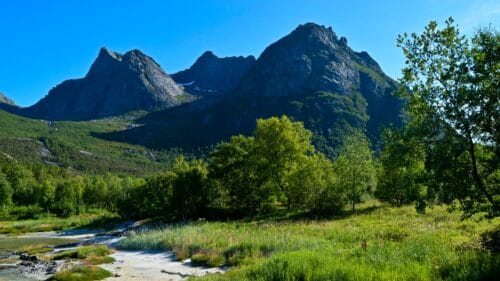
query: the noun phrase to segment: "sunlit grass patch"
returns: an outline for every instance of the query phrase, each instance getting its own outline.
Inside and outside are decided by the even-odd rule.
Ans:
[[[60,281],[82,281],[101,280],[112,276],[112,273],[106,270],[96,266],[78,266],[71,269],[56,273],[56,274],[47,280]]]
[[[106,246],[102,245],[98,245],[96,246],[88,246],[77,248],[78,249],[64,251],[56,254],[52,258],[53,260],[68,259],[86,259],[90,257],[94,258],[97,257],[103,257],[109,255],[113,251]]]
[[[203,277],[207,280],[423,280],[459,280],[458,276],[471,276],[475,274],[479,277],[494,273],[498,258],[482,250],[479,244],[481,233],[500,225],[500,219],[482,220],[475,218],[462,220],[460,213],[448,213],[445,207],[438,206],[428,210],[426,214],[418,214],[412,205],[400,208],[380,207],[373,208],[370,204],[368,211],[360,210],[358,214],[327,220],[275,220],[271,218],[254,221],[212,222],[198,222],[174,225],[159,229],[140,232],[122,241],[119,246],[128,249],[142,249],[171,250],[181,259],[190,258],[196,263],[210,266],[209,261],[217,260],[211,266],[226,264],[235,267],[226,274]],[[479,260],[484,265],[480,269],[476,269]],[[462,273],[457,273],[460,265]]]

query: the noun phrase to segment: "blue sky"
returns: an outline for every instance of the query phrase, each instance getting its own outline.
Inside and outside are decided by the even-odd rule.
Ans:
[[[404,32],[420,32],[430,20],[443,21],[452,15],[463,31],[469,35],[479,27],[491,24],[498,29],[500,22],[500,0],[453,0],[385,1],[289,0],[285,1],[259,0],[243,1],[237,0],[159,1],[54,0],[50,1],[0,0],[0,90],[19,104],[25,106],[33,104],[47,93],[50,89],[64,80],[84,76],[102,46],[121,52],[137,48],[152,56],[169,74],[189,67],[204,50],[213,50],[218,56],[249,55],[258,56],[266,46],[292,31],[299,24],[311,21],[332,27],[338,36],[346,36],[352,49],[368,51],[391,77],[398,77],[404,61],[401,52],[395,45],[397,35]]]

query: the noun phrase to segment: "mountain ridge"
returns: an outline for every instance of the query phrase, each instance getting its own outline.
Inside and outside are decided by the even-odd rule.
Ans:
[[[220,57],[216,56],[212,51],[205,51],[194,63],[191,67],[171,75],[174,80],[185,87],[190,93],[202,96],[211,96],[224,94],[236,88],[243,77],[246,74],[256,61],[255,57],[251,56],[243,57],[245,56]]]
[[[66,80],[51,89],[47,95],[34,105],[21,109],[21,114],[30,117],[51,120],[87,120],[123,114],[130,111],[139,110],[157,110],[179,105],[194,98],[185,92],[182,86],[176,84],[153,59],[137,49],[121,54],[109,50],[103,47],[87,73],[83,78]]]
[[[348,45],[347,39],[343,37],[338,38],[333,29],[310,23],[299,26],[289,34],[273,43],[265,50],[245,75],[234,91],[220,99],[207,103],[203,99],[177,107],[150,113],[137,121],[142,126],[119,132],[101,135],[101,137],[116,140],[127,141],[151,147],[179,147],[190,149],[209,146],[228,139],[234,134],[249,134],[254,128],[256,119],[279,115],[289,115],[293,120],[302,122],[312,131],[316,147],[334,158],[346,135],[356,130],[364,130],[374,143],[377,144],[381,127],[401,124],[400,111],[402,102],[390,94],[398,87],[396,82],[383,73],[378,63],[365,52],[355,52]]]

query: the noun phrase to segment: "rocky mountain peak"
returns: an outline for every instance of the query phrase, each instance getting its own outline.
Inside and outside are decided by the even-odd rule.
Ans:
[[[220,58],[211,51],[206,51],[200,56],[190,68],[173,74],[172,77],[176,82],[184,86],[189,93],[204,96],[209,96],[220,95],[234,89],[240,82],[243,77],[255,63],[255,58],[252,56],[245,57],[241,56],[227,57]]]
[[[183,87],[176,84],[153,59],[139,50],[131,50],[122,55],[105,48],[101,48],[96,59],[85,77],[80,79],[67,80],[51,90],[47,96],[31,107],[25,110],[27,116],[57,120],[63,119],[78,120],[92,119],[122,114],[134,110],[154,110],[166,108],[178,105],[183,102],[192,100],[192,97],[178,98],[185,93]]]
[[[338,44],[338,39],[336,34],[331,27],[327,27],[309,22],[311,23],[300,24],[295,30],[290,33],[288,37],[292,40],[297,40],[309,42],[320,42],[327,45],[334,44]]]
[[[4,104],[12,106],[16,106],[15,102],[11,99],[6,96],[1,92],[0,93],[0,104]]]
[[[198,61],[200,61],[211,60],[217,59],[220,58],[216,56],[212,51],[208,50],[209,51],[205,51],[197,60]]]

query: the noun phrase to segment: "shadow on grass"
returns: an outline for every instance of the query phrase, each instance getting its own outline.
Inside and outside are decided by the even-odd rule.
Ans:
[[[272,212],[242,219],[243,222],[262,221],[273,221],[277,222],[296,221],[312,220],[317,221],[321,221],[338,220],[347,219],[353,216],[360,215],[368,214],[387,206],[382,205],[373,205],[360,208],[354,211],[348,210],[350,211],[344,210],[340,213],[334,214],[323,214],[311,212],[297,211],[293,212],[285,209],[276,210]]]

